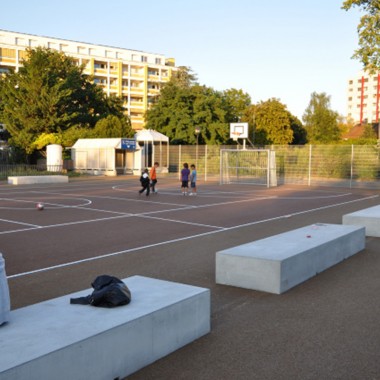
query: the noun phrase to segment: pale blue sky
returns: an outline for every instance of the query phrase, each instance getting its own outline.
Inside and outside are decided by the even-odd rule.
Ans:
[[[250,94],[253,103],[276,97],[287,106],[290,112],[301,118],[309,102],[312,91],[324,92],[331,96],[331,107],[341,114],[346,115],[346,93],[348,79],[361,70],[361,63],[350,58],[357,47],[357,26],[360,15],[357,10],[341,11],[342,0],[121,0],[106,1],[94,0],[65,0],[58,2],[47,0],[12,0],[2,4],[0,14],[0,29],[12,31],[159,53],[175,58],[178,65],[191,67],[200,83],[218,90],[233,88],[240,89]]]

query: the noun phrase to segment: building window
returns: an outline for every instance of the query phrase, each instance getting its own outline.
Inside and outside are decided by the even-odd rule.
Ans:
[[[97,69],[106,69],[106,64],[104,63],[94,63],[94,68]]]
[[[101,85],[105,85],[107,84],[107,80],[104,78],[94,78],[94,83],[97,84]]]
[[[161,58],[156,58],[155,60],[155,64],[160,65],[161,65]]]
[[[148,62],[148,60],[147,56],[141,56],[141,62]]]

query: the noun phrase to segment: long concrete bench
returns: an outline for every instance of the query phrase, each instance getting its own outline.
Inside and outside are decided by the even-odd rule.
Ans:
[[[0,327],[0,380],[22,379],[35,380],[47,379],[62,380],[72,379],[79,380],[92,380],[121,379],[206,334],[210,331],[210,290],[202,288],[139,276],[133,276],[124,280],[132,294],[132,302],[128,305],[109,309],[70,304],[69,299],[85,296],[91,293],[92,289],[79,292],[12,311],[10,322]]]
[[[366,232],[366,236],[380,237],[380,205],[376,206],[354,212],[349,214],[343,215],[342,222],[345,225],[360,225],[365,227]]]
[[[31,184],[52,183],[69,183],[68,176],[60,175],[42,175],[40,176],[9,176],[8,179],[8,184],[16,185],[27,184]]]
[[[288,290],[365,248],[365,228],[360,226],[348,226],[318,223],[270,237],[224,250],[216,253],[216,283],[279,294]]]

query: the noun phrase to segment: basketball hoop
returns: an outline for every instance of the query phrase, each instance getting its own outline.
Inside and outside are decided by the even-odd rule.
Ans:
[[[231,132],[231,134],[233,141],[238,141],[239,136],[240,138],[241,133],[239,132]]]

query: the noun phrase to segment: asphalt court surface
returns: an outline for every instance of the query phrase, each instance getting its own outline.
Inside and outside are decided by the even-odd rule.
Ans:
[[[158,194],[138,195],[138,177],[123,176],[72,180],[67,184],[53,184],[16,186],[0,183],[0,249],[5,261],[13,309],[87,288],[97,275],[105,273],[122,278],[137,274],[210,288],[212,300],[212,332],[207,336],[131,376],[132,379],[329,379],[380,379],[380,364],[375,359],[380,349],[380,331],[376,323],[380,310],[375,295],[380,289],[380,260],[377,255],[379,238],[367,238],[365,251],[280,296],[219,285],[215,285],[215,252],[220,250],[307,225],[320,222],[341,224],[343,214],[380,204],[378,190],[293,186],[266,187],[247,185],[220,185],[216,182],[199,182],[198,196],[181,196],[179,179],[171,177],[159,177]],[[366,324],[365,332],[352,334],[343,341],[340,333]],[[369,313],[364,317],[357,314],[357,307]],[[42,212],[35,208],[40,201],[46,206]],[[337,303],[343,311],[340,316],[336,309]],[[329,314],[335,322],[330,325]]]
[[[168,180],[161,183],[159,194],[138,195],[139,185],[134,178],[123,181],[100,181],[76,183],[63,186],[54,185],[2,188],[0,194],[0,219],[1,248],[6,261],[8,277],[53,266],[111,254],[126,252],[143,247],[180,239],[187,239],[201,235],[261,222],[268,219],[287,218],[295,214],[325,207],[332,207],[342,203],[354,202],[372,196],[364,194],[355,194],[346,190],[316,189],[305,192],[304,189],[270,189],[248,186],[216,185],[203,185],[197,196],[183,196],[180,191],[178,181]],[[44,210],[39,212],[36,208],[36,203],[44,203]]]

